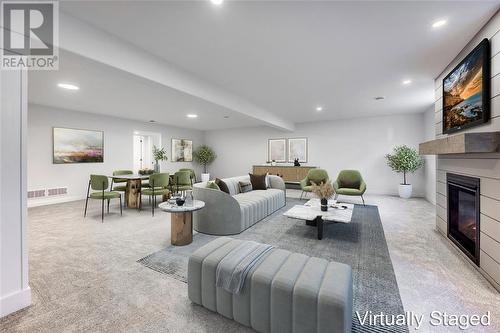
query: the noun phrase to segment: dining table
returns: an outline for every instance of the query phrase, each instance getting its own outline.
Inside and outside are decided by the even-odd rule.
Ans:
[[[144,174],[145,175],[137,174],[129,174],[125,175],[108,176],[114,180],[126,180],[126,184],[124,202],[125,200],[125,206],[129,208],[139,208],[140,202],[140,193],[143,180],[148,180],[150,175]]]

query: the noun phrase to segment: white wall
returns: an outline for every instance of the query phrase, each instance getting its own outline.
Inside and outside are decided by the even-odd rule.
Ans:
[[[61,187],[68,187],[68,195],[41,199],[28,199],[28,206],[81,199],[85,197],[90,173],[110,175],[114,169],[133,169],[133,131],[140,131],[162,133],[162,146],[167,148],[169,155],[169,160],[161,163],[161,170],[167,172],[176,172],[179,168],[192,167],[197,171],[198,178],[202,169],[190,162],[170,162],[171,138],[177,138],[192,139],[194,147],[203,143],[203,132],[199,131],[156,124],[146,123],[80,112],[52,108],[44,106],[29,104],[28,113],[28,190],[34,190]],[[62,127],[100,130],[104,131],[104,163],[62,164],[52,164],[52,127]]]
[[[392,151],[393,146],[404,144],[417,148],[419,143],[424,140],[424,114],[409,114],[404,115],[361,118],[315,123],[297,124],[295,132],[284,132],[265,127],[211,131],[205,132],[205,142],[214,148],[218,156],[215,162],[208,168],[213,177],[226,177],[244,174],[251,171],[253,165],[265,163],[267,159],[267,139],[272,138],[279,138],[308,137],[309,159],[307,165],[325,168],[333,179],[341,169],[359,169],[367,182],[367,192],[381,194],[396,194],[401,179],[400,175],[394,174],[386,164],[384,156]],[[414,186],[414,193],[418,196],[424,196],[425,192],[424,172],[421,170],[408,177]]]
[[[27,75],[18,71],[0,71],[0,191],[0,318],[31,304],[31,292],[28,282],[28,266],[26,232],[27,225],[26,210],[26,139]]]
[[[425,178],[425,198],[430,202],[435,205],[436,203],[436,155],[427,155],[424,157],[425,161],[425,168],[424,172]],[[434,132],[435,116],[434,107],[432,107],[424,113],[424,137],[425,141],[429,141],[435,139],[435,130]]]

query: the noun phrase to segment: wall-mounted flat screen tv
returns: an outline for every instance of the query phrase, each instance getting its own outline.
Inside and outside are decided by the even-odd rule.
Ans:
[[[488,39],[483,39],[480,44],[475,47],[443,80],[443,95],[442,99],[443,103],[443,133],[451,133],[463,129],[482,124],[488,121],[490,116],[490,48]]]

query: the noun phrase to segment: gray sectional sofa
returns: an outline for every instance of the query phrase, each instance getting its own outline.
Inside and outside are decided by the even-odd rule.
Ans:
[[[259,263],[250,270],[247,276],[241,293],[233,294],[216,286],[216,273],[219,262],[244,241],[225,237],[220,237],[195,251],[189,258],[188,269],[188,296],[191,301],[260,332],[271,333],[285,332],[318,333],[350,333],[352,322],[353,290],[352,270],[350,266],[275,248]]]
[[[205,208],[197,212],[194,216],[193,222],[195,230],[202,233],[217,235],[231,235],[240,233],[284,206],[286,205],[285,185],[283,180],[279,176],[269,175],[269,188],[266,190],[255,190],[240,194],[239,187],[239,181],[250,181],[249,175],[222,179],[228,186],[230,193],[228,194],[219,190],[206,188],[207,184],[206,182],[197,183],[193,185],[193,194],[196,199],[201,200],[205,202]]]

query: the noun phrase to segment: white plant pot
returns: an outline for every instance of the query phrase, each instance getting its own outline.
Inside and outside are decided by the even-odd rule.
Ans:
[[[210,174],[208,173],[203,173],[202,172],[201,177],[202,182],[208,182],[210,179]]]
[[[412,185],[410,184],[405,184],[407,185],[401,184],[399,186],[399,196],[402,198],[407,199],[411,197],[412,195]]]

